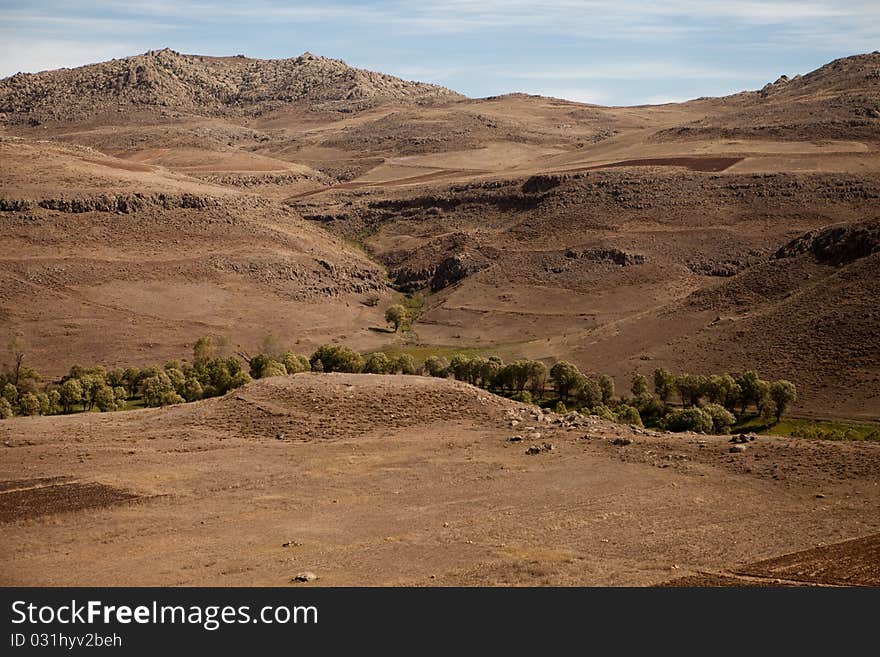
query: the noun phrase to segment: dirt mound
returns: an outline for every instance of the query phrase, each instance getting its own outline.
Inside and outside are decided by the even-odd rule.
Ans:
[[[0,109],[12,123],[70,122],[117,112],[126,107],[170,115],[182,113],[208,116],[229,114],[244,115],[264,114],[292,102],[317,111],[351,112],[368,108],[380,101],[415,102],[458,100],[461,96],[442,87],[402,80],[388,75],[352,68],[343,62],[306,53],[296,58],[276,60],[256,60],[243,57],[210,57],[182,54],[166,49],[84,67],[31,74],[20,73],[0,81]]]
[[[436,423],[452,425],[466,420],[476,420],[492,424],[500,423],[503,411],[520,405],[464,383],[419,376],[401,376],[305,373],[290,377],[278,377],[256,381],[220,400],[208,410],[202,420],[215,425],[228,426],[233,432],[244,436],[284,440],[336,440],[356,437],[362,434],[394,430]]]

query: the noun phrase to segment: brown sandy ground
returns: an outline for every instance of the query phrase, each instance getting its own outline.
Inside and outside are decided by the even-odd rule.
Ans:
[[[659,434],[587,418],[571,423],[458,382],[411,376],[303,374],[260,380],[221,398],[161,409],[61,417],[18,418],[0,423],[0,511],[4,522],[0,536],[0,583],[7,585],[287,585],[299,571],[315,571],[320,585],[648,585],[694,575],[690,583],[713,584],[705,574],[723,578],[852,584],[877,583],[876,543],[832,553],[779,556],[880,532],[880,445],[760,437],[742,453],[729,453],[727,436]]]

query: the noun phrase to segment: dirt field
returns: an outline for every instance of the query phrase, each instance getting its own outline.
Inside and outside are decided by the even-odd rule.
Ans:
[[[570,429],[533,416],[522,406],[460,383],[420,377],[306,374],[258,381],[223,398],[157,410],[10,420],[0,424],[0,489],[2,585],[289,585],[299,571],[315,571],[320,585],[651,585],[664,583],[876,585],[879,577],[876,539],[827,548],[818,547],[880,533],[880,445],[759,437],[743,454],[728,453],[728,436],[656,435],[593,419]],[[528,446],[553,446],[528,456]],[[614,445],[618,438],[631,438],[632,444]]]

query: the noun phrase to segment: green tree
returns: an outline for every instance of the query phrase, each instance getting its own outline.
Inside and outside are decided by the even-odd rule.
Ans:
[[[169,378],[165,372],[159,372],[158,374],[145,378],[141,383],[141,392],[145,405],[152,407],[158,407],[177,402],[171,401],[177,394]]]
[[[464,354],[456,353],[450,359],[448,369],[452,374],[455,379],[462,381],[468,381],[470,370],[470,358]]]
[[[13,416],[13,407],[5,397],[0,397],[0,420],[9,418]]]
[[[575,365],[566,361],[559,361],[551,367],[549,372],[550,378],[553,382],[554,386],[559,397],[564,401],[568,399],[570,394],[576,387],[580,381],[581,373]]]
[[[37,397],[34,393],[28,392],[21,395],[18,403],[20,414],[26,416],[35,416],[40,414],[40,404]]]
[[[187,402],[192,402],[200,399],[204,396],[204,391],[199,380],[193,376],[187,378],[183,387],[182,395]]]
[[[238,388],[252,381],[251,377],[245,371],[240,371],[233,375],[230,379],[229,385],[229,389],[233,389]]]
[[[504,367],[503,361],[498,356],[490,356],[483,365],[481,371],[482,387],[489,389],[495,389],[498,376]],[[545,381],[546,379],[546,368],[545,370]]]
[[[617,422],[617,417],[613,411],[607,406],[600,403],[595,406],[590,411],[591,415],[595,415],[603,419],[608,420],[613,422]]]
[[[527,386],[534,397],[539,397],[543,395],[549,375],[548,369],[545,363],[535,360],[528,360],[525,365],[528,382]]]
[[[303,356],[296,355],[289,351],[283,355],[282,362],[286,369],[288,374],[295,374],[308,371],[311,369],[308,359]]]
[[[313,371],[315,370],[315,363],[320,360],[324,372],[342,372],[357,373],[362,370],[364,361],[360,354],[347,347],[327,344],[320,347],[312,354],[310,361]]]
[[[598,383],[593,379],[587,376],[581,375],[578,380],[575,389],[575,395],[578,401],[586,408],[590,409],[602,403],[602,391]]]
[[[402,353],[393,360],[390,364],[390,371],[394,373],[399,373],[405,375],[412,375],[416,373],[415,363],[411,355],[406,353]]]
[[[83,392],[82,386],[78,378],[70,378],[62,383],[60,391],[60,401],[65,413],[70,413],[74,405],[80,402],[82,398]]]
[[[179,395],[182,391],[186,381],[186,377],[182,370],[177,363],[170,363],[165,366],[165,372],[171,382],[172,386]]]
[[[631,391],[634,397],[644,397],[648,392],[648,380],[644,375],[636,374],[632,380]]]
[[[614,399],[615,393],[615,387],[614,380],[609,376],[604,374],[599,377],[598,382],[602,395],[602,402],[607,405]]]
[[[655,424],[667,413],[667,406],[655,396],[650,394],[635,399],[635,405],[644,423],[649,424]]]
[[[193,346],[193,368],[202,369],[215,357],[215,346],[211,337],[206,336],[198,339]]]
[[[747,371],[736,378],[736,383],[739,387],[740,391],[740,415],[744,415],[747,408],[750,404],[754,404],[757,408],[761,401],[764,391],[763,383],[755,371]]]
[[[258,379],[262,377],[262,372],[267,365],[273,361],[268,355],[260,353],[250,359],[249,364],[250,374],[252,378]]]
[[[266,378],[271,377],[284,376],[288,374],[286,367],[281,363],[274,360],[270,360],[264,364],[260,372],[260,378]]]
[[[95,404],[101,412],[108,412],[117,410],[117,401],[113,389],[107,385],[103,385],[96,391],[95,398]]]
[[[125,388],[129,396],[133,396],[137,389],[141,373],[138,368],[130,367],[124,370],[122,380],[122,384]]]
[[[643,425],[642,419],[637,408],[626,404],[619,404],[614,410],[615,415],[618,423],[633,425],[641,428]]]
[[[125,408],[128,397],[128,393],[124,386],[119,386],[113,387],[113,392],[115,401],[116,409],[119,410],[124,410]]]
[[[663,368],[658,368],[654,370],[654,389],[657,396],[664,404],[668,404],[675,390],[675,376],[670,372]]]
[[[395,332],[397,332],[404,323],[408,316],[405,307],[400,304],[394,304],[387,309],[385,313],[385,320],[393,326]]]
[[[698,406],[703,396],[705,396],[708,384],[707,377],[700,375],[683,374],[675,377],[675,386],[680,395],[683,406]]]
[[[84,410],[90,411],[94,408],[96,400],[96,395],[99,388],[106,385],[105,373],[103,368],[92,368],[83,373],[79,380],[82,388],[82,394],[81,401]]]
[[[712,419],[712,432],[718,434],[728,434],[736,419],[734,415],[722,405],[715,403],[709,403],[702,406],[701,410]]]
[[[48,410],[46,414],[51,415],[59,413],[62,407],[61,402],[61,395],[59,390],[53,388],[47,392]]]
[[[704,433],[712,433],[713,429],[713,418],[701,409],[696,407],[691,407],[671,410],[661,421],[661,427],[670,431],[677,432],[690,431]]]
[[[391,370],[392,365],[391,361],[385,353],[381,352],[376,352],[367,356],[362,371],[363,373],[372,374],[388,374]]]
[[[776,422],[780,421],[782,416],[786,411],[797,399],[797,394],[795,385],[791,382],[787,380],[779,380],[774,382],[770,385],[769,394],[775,404]]]
[[[12,405],[14,405],[18,402],[18,398],[19,394],[17,388],[11,383],[6,383],[3,387],[0,395],[8,402]]]
[[[430,356],[425,360],[424,369],[427,374],[433,377],[437,377],[441,378],[446,377],[449,364],[447,360],[441,357],[435,356]]]

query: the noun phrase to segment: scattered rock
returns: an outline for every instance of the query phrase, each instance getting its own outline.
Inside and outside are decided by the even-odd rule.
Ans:
[[[288,541],[284,543],[283,542],[282,547],[286,548],[295,547],[301,547],[302,543],[295,541]]]
[[[541,448],[545,451],[551,451],[555,449],[555,447],[550,443],[544,443]]]
[[[508,438],[509,443],[510,442],[522,442],[523,438],[521,435],[515,435]]]
[[[311,582],[317,580],[317,575],[310,571],[305,571],[297,574],[291,581],[298,582]]]
[[[526,453],[528,455],[536,455],[540,453],[541,453],[542,449],[540,447],[536,446],[531,446],[527,448]]]
[[[633,440],[629,438],[623,437],[618,437],[611,441],[613,445],[622,446],[626,446],[632,444]]]
[[[746,451],[746,446],[741,444],[735,444],[729,448],[729,453],[741,453]]]
[[[826,498],[826,495],[822,493],[818,493],[814,496],[819,499],[823,499]]]

